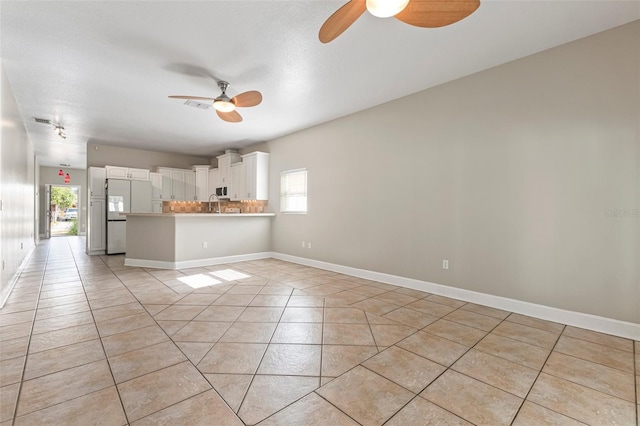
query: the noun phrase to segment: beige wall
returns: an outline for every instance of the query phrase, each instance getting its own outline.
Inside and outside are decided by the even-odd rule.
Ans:
[[[42,236],[45,231],[44,227],[46,218],[46,211],[48,207],[45,198],[45,185],[48,184],[59,186],[79,186],[79,200],[78,231],[82,236],[86,233],[87,213],[87,170],[81,169],[77,169],[63,168],[64,174],[69,173],[70,177],[70,184],[64,184],[64,177],[57,175],[61,167],[47,167],[41,166],[39,169],[39,204],[40,206],[38,216],[40,226],[38,231]]]
[[[87,167],[103,167],[107,165],[147,169],[157,166],[180,168],[191,168],[192,165],[203,164],[208,165],[212,160],[207,157],[191,156],[178,154],[127,148],[97,144],[89,142],[87,146]]]
[[[0,277],[0,305],[4,302],[10,291],[10,285],[20,265],[35,243],[35,191],[36,161],[32,144],[28,137],[22,121],[14,95],[3,68],[0,64],[1,78],[1,146],[0,173],[0,198],[2,202],[2,211],[0,215],[0,255],[2,262]]]
[[[569,310],[640,323],[639,223],[640,163],[640,21],[614,29],[269,142],[271,207],[278,209],[280,171],[304,167],[308,169],[309,211],[308,215],[277,215],[273,223],[273,251],[402,276]],[[625,211],[622,217],[607,216],[610,210]],[[301,240],[313,243],[311,249],[301,249]],[[449,259],[450,270],[442,270],[442,259]]]

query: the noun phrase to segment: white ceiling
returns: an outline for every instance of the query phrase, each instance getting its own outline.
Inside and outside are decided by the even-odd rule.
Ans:
[[[86,166],[86,142],[197,155],[212,156],[227,148],[238,148],[277,137],[324,122],[607,29],[640,19],[640,1],[564,1],[484,0],[476,13],[458,23],[438,29],[415,28],[394,19],[378,19],[366,13],[338,39],[326,45],[318,41],[319,26],[346,0],[176,1],[1,1],[1,59],[41,165],[57,167],[62,162],[81,169]],[[258,107],[239,109],[245,120],[241,123],[226,123],[217,117],[213,109],[205,110],[189,107],[167,95],[189,95],[214,97],[219,94],[215,78],[230,81],[229,96],[249,90],[260,90],[264,100]],[[66,128],[66,141],[53,134],[52,127],[35,123],[33,117],[52,119]]]

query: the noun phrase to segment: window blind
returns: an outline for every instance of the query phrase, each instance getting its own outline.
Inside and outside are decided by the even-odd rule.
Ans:
[[[299,169],[282,172],[281,175],[281,194],[280,211],[284,213],[307,213],[307,169]]]

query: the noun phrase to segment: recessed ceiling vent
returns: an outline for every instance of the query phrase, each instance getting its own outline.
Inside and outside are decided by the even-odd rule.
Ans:
[[[35,122],[37,123],[44,124],[48,124],[48,125],[52,124],[51,120],[47,119],[45,119],[34,117]]]
[[[210,108],[213,105],[209,104],[200,102],[193,100],[190,99],[185,102],[185,105],[197,108],[206,110]]]

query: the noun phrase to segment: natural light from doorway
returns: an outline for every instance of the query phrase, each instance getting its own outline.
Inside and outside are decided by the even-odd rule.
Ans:
[[[251,276],[229,268],[224,270],[214,271],[207,274],[196,274],[178,278],[178,280],[195,289],[222,284],[226,282],[248,278]]]

